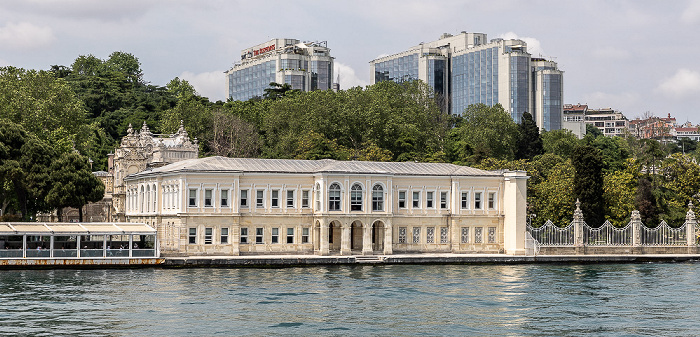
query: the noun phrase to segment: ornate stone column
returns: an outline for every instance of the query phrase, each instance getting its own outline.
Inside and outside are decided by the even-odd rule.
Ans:
[[[584,246],[583,233],[583,228],[584,220],[582,212],[580,208],[580,202],[578,198],[575,204],[576,206],[573,217],[574,229],[574,246],[578,248]]]
[[[697,222],[694,211],[692,210],[693,206],[692,201],[688,205],[688,211],[686,215],[687,244],[690,251],[690,247],[694,247],[696,244],[696,233],[695,229],[696,229]]]
[[[384,237],[383,252],[385,255],[389,255],[393,254],[393,226],[390,219],[387,219],[387,221],[384,225]]]
[[[371,255],[373,252],[371,233],[373,225],[373,224],[369,223],[365,223],[362,227],[363,231],[363,238],[362,255]]]
[[[342,224],[341,241],[341,252],[340,250],[341,255],[351,255],[351,229],[352,223],[348,223],[346,222]]]
[[[642,223],[640,214],[638,210],[634,210],[631,215],[632,229],[632,245],[633,247],[637,247],[641,245],[641,229]]]

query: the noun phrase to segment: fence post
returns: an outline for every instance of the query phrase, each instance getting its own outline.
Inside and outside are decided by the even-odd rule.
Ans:
[[[580,208],[580,202],[578,198],[575,204],[576,206],[573,219],[574,225],[574,246],[578,248],[584,246],[583,237],[583,228],[584,220],[582,212]]]
[[[641,226],[642,224],[640,212],[638,210],[634,210],[631,215],[632,229],[632,245],[633,247],[637,247],[641,245]]]
[[[695,229],[697,222],[694,211],[692,210],[693,206],[692,201],[688,205],[689,210],[686,215],[686,223],[687,245],[690,247],[695,246],[696,234]]]

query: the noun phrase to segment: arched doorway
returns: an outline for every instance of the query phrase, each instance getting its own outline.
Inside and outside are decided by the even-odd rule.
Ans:
[[[362,224],[358,219],[352,223],[351,230],[351,250],[357,250],[361,251],[363,247],[363,228]]]
[[[384,247],[385,229],[385,224],[381,221],[375,221],[372,226],[372,230],[371,234],[372,240],[372,247],[373,251],[383,251]]]
[[[329,249],[330,252],[340,252],[341,247],[342,235],[342,229],[341,224],[337,221],[333,221],[328,225],[329,227],[328,231]]]

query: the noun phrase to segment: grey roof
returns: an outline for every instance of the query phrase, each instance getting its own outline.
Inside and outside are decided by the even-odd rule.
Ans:
[[[204,172],[214,173],[218,172],[285,173],[315,174],[320,173],[373,174],[424,176],[501,176],[499,172],[481,170],[475,168],[445,163],[390,162],[348,161],[338,161],[329,159],[317,160],[234,158],[216,156],[181,161],[157,168],[130,175],[134,178],[167,173]]]

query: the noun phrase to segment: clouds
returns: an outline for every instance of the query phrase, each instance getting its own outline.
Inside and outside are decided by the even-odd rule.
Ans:
[[[342,90],[354,87],[359,86],[363,87],[369,84],[369,83],[361,79],[356,75],[355,70],[348,65],[335,61],[334,64],[334,75],[337,77],[333,79],[334,83],[339,77],[339,81]]]
[[[688,98],[700,94],[700,73],[689,69],[681,68],[673,76],[663,79],[661,83],[657,86],[655,90],[668,98],[677,99]]]
[[[45,26],[41,27],[27,22],[14,23],[10,22],[6,25],[0,28],[0,50],[5,49],[11,49],[30,50],[42,48],[51,45],[56,39],[51,28]]]
[[[641,97],[639,93],[632,91],[626,91],[617,93],[596,91],[597,92],[587,93],[583,95],[583,101],[577,103],[587,104],[592,108],[611,108],[622,111],[628,115],[627,118],[637,114],[636,112],[628,111],[624,111],[626,107],[635,106],[639,102]]]
[[[182,79],[187,80],[195,89],[200,95],[207,97],[211,100],[214,101],[220,100],[225,101],[228,96],[227,91],[226,78],[223,70],[214,70],[216,71],[206,72],[196,74],[188,71],[183,72],[179,77]]]
[[[681,15],[681,21],[686,24],[694,24],[700,22],[700,0],[694,0],[690,1],[688,5]]]

